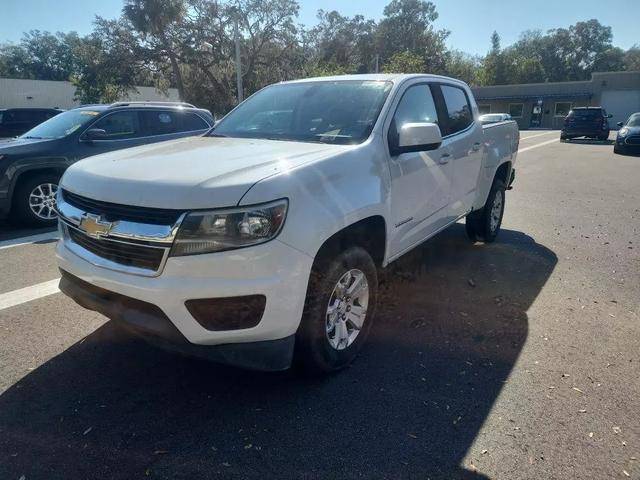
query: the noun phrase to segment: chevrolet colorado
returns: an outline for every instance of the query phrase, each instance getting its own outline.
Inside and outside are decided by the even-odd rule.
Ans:
[[[505,204],[505,192],[512,183],[520,133],[515,122],[508,121],[482,126],[472,93],[465,83],[438,75],[353,75],[300,80],[268,86],[242,102],[205,135],[94,156],[72,165],[62,177],[57,200],[61,238],[56,248],[61,275],[60,289],[82,306],[100,312],[159,346],[247,368],[282,371],[294,362],[311,371],[324,372],[340,369],[354,359],[372,326],[378,294],[378,270],[465,216],[468,236],[491,243],[499,232]]]

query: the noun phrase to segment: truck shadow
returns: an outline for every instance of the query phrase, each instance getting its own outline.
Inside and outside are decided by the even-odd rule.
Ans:
[[[395,262],[384,275],[378,319],[363,353],[351,368],[327,378],[303,379],[292,373],[266,374],[240,371],[164,353],[126,335],[109,323],[35,370],[0,395],[0,478],[56,479],[81,478],[319,478],[486,478],[475,471],[475,466],[482,470],[482,456],[473,444],[526,342],[528,327],[527,312],[555,267],[556,254],[522,233],[504,230],[496,244],[475,246],[465,240],[462,225],[457,225]]]

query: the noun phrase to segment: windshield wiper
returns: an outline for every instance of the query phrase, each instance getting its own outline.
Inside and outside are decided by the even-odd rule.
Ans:
[[[20,138],[29,139],[43,139],[43,137],[33,136],[24,136]]]
[[[226,135],[214,132],[210,132],[207,136],[212,137],[226,138],[228,136]]]

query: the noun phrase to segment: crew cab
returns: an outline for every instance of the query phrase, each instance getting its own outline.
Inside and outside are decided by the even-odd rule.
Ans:
[[[506,191],[512,184],[519,139],[517,123],[510,121],[482,127],[471,90],[464,82],[440,76],[414,75],[359,75],[306,79],[267,86],[240,104],[205,135],[99,155],[74,164],[64,174],[58,194],[60,239],[56,252],[61,274],[60,289],[82,306],[100,312],[153,343],[166,348],[247,368],[280,371],[295,363],[312,372],[326,372],[342,368],[354,359],[372,326],[378,297],[378,272],[404,254],[465,216],[468,236],[491,243],[500,231]]]
[[[93,105],[80,107],[58,114],[15,139],[0,144],[0,218],[8,216],[15,222],[38,227],[56,226],[55,200],[59,180],[66,168],[79,159],[110,151],[204,133],[214,124],[213,118],[208,110],[198,109],[190,104],[175,102],[119,102],[107,105]]]

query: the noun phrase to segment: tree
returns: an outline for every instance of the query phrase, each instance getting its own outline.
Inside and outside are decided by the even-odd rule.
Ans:
[[[187,6],[184,0],[126,0],[123,11],[124,20],[129,22],[132,32],[138,35],[140,45],[145,47],[147,56],[158,59],[167,58],[170,63],[173,77],[181,100],[185,98],[185,88],[179,58],[184,41],[185,31],[181,23],[186,14]]]
[[[54,34],[45,31],[33,30],[25,34],[18,45],[4,45],[0,47],[0,75],[16,78],[51,80],[68,80],[71,75],[76,72],[79,67],[74,52],[81,40],[75,32]]]
[[[444,29],[436,30],[433,25],[438,16],[435,6],[432,2],[421,0],[392,0],[385,8],[383,12],[384,16],[378,25],[376,34],[377,38],[377,50],[381,57],[383,64],[400,52],[409,52],[421,56],[424,64],[424,69],[431,73],[443,73],[446,66],[446,54],[447,50],[445,42],[450,32]]]
[[[319,10],[317,16],[319,23],[308,32],[305,44],[310,54],[309,63],[309,70],[317,74],[328,72],[333,73],[366,73],[372,71],[375,58],[375,35],[376,25],[373,20],[366,20],[361,14],[351,18],[343,16],[335,11],[327,12]]]
[[[447,53],[445,72],[446,75],[456,78],[461,79],[471,85],[476,85],[479,83],[478,72],[480,67],[481,61],[479,58],[471,56],[459,50],[452,50]]]
[[[500,41],[501,41],[499,34],[495,30],[491,36],[491,49],[485,58],[483,62],[482,70],[480,74],[481,83],[485,85],[497,85],[504,84],[506,80],[504,59]]]
[[[640,71],[640,45],[635,45],[629,49],[624,55],[623,59],[625,70],[630,71]]]
[[[388,73],[421,73],[425,72],[425,64],[422,56],[409,51],[405,51],[394,54],[384,65],[383,72]]]
[[[137,50],[137,44],[127,25],[117,20],[106,20],[99,17],[95,21],[96,28],[90,36],[84,38],[78,45],[74,53],[81,67],[77,73],[71,76],[70,80],[76,87],[76,98],[82,103],[110,103],[124,97],[138,85],[149,85],[152,81],[150,75],[145,75],[146,71]]]

